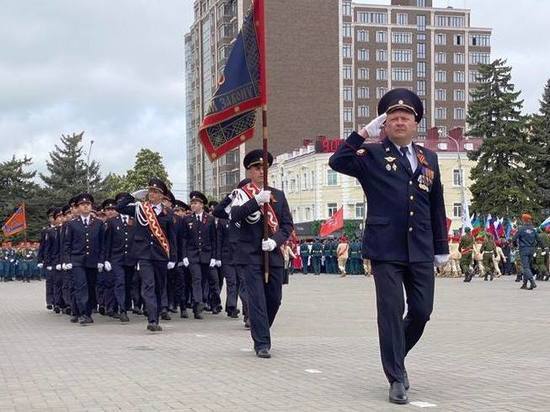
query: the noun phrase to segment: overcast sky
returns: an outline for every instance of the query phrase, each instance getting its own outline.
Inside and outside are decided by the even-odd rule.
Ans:
[[[85,147],[94,139],[91,157],[101,163],[104,176],[110,171],[121,173],[132,166],[136,152],[142,147],[148,147],[162,154],[177,193],[181,195],[185,180],[185,121],[184,36],[193,20],[193,0],[0,0],[0,161],[26,154],[32,157],[38,170],[43,171],[48,154],[59,140],[60,134],[85,131]],[[526,112],[536,112],[544,84],[550,76],[550,51],[547,34],[550,0],[503,1],[491,0],[435,0],[435,6],[471,7],[473,25],[493,28],[492,58],[503,57],[513,66],[513,81],[522,92]],[[391,0],[371,2],[388,4]]]

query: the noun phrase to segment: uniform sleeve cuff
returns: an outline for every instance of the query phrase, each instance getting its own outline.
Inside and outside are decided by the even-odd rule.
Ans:
[[[350,146],[355,150],[359,149],[361,145],[365,142],[365,139],[356,132],[354,131],[349,136],[346,140],[346,144]]]

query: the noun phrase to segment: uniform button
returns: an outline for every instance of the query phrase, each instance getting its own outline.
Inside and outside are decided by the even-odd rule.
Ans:
[[[413,199],[414,201],[414,197],[412,194],[410,197],[411,202]]]
[[[153,242],[150,242],[151,245],[153,245]]]
[[[410,226],[408,230],[410,231],[408,232],[410,232],[414,231],[413,230],[412,226],[411,228]]]
[[[413,183],[412,179],[410,182],[409,180],[409,185],[412,185]]]
[[[413,216],[414,214],[414,212],[412,211],[410,211],[410,216]]]
[[[89,255],[89,252],[86,252],[86,255]]]

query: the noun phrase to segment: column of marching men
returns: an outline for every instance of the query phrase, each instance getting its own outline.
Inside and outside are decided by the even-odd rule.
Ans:
[[[38,254],[38,267],[46,273],[46,304],[48,309],[71,316],[69,321],[83,325],[91,324],[95,313],[117,319],[124,323],[129,322],[128,313],[147,316],[149,331],[161,331],[160,320],[169,321],[175,312],[182,318],[204,319],[204,311],[217,315],[224,309],[229,318],[239,318],[238,299],[242,302],[245,327],[249,327],[243,274],[236,271],[232,261],[236,247],[235,224],[230,222],[226,209],[232,201],[230,195],[219,205],[215,202],[209,202],[205,195],[197,191],[191,192],[189,205],[175,198],[160,179],[151,178],[147,192],[147,202],[138,202],[130,193],[118,193],[114,199],[108,199],[95,208],[93,195],[82,193],[70,199],[67,205],[61,208],[53,207],[47,210],[49,226],[43,229]],[[222,303],[220,291],[225,282],[227,299]]]

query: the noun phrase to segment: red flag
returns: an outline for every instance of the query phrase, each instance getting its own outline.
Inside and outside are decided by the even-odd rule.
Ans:
[[[334,232],[343,228],[344,224],[343,213],[343,205],[332,217],[327,220],[321,225],[319,234],[321,237],[325,237]]]
[[[26,217],[25,210],[25,204],[23,203],[13,214],[5,223],[2,227],[3,232],[6,237],[12,236],[18,233],[27,229]]]
[[[267,103],[266,85],[265,52],[264,0],[253,0],[250,10],[244,20],[243,25],[234,43],[221,77],[218,82],[218,87],[211,100],[199,131],[200,140],[210,160],[214,160],[237,147],[253,136],[256,118],[256,109]]]

